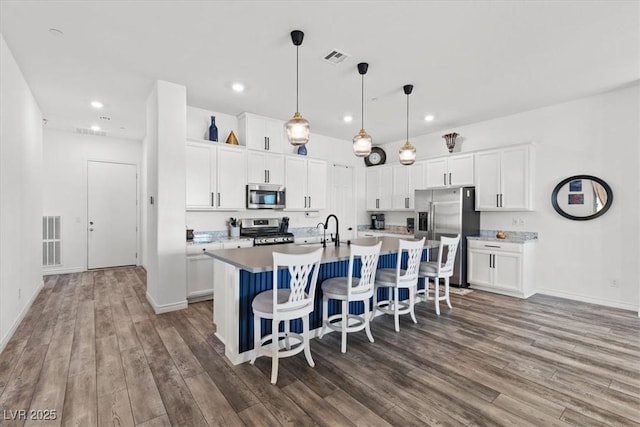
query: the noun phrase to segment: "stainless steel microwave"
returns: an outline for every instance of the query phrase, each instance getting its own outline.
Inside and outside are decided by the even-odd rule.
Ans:
[[[264,184],[248,184],[246,187],[246,205],[247,209],[284,209],[286,205],[285,191],[285,187],[280,185]]]

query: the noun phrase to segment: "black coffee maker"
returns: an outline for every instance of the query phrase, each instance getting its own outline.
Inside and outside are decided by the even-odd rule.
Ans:
[[[379,214],[372,214],[371,217],[371,229],[377,230],[381,230],[385,228],[385,215],[383,214],[377,213]]]

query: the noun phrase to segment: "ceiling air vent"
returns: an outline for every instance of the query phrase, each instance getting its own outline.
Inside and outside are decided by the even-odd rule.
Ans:
[[[323,60],[334,65],[336,65],[340,63],[349,57],[350,57],[350,55],[344,52],[342,52],[336,49],[333,50],[323,57]]]
[[[89,128],[82,128],[76,127],[75,129],[76,133],[86,135],[101,136],[105,136],[107,135],[106,131],[100,130],[102,131],[95,131]]]

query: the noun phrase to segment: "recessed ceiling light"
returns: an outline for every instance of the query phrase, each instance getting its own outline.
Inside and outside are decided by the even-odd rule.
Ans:
[[[348,123],[352,122],[353,118],[353,117],[348,115],[343,117],[344,122]]]
[[[232,90],[236,92],[243,92],[245,88],[243,84],[239,83],[233,83],[232,86]]]
[[[54,36],[58,37],[64,35],[64,33],[60,30],[55,28],[51,28],[48,30],[51,35]]]
[[[424,119],[425,121],[430,122],[434,120],[435,118],[435,116],[430,114],[428,115],[426,115]]]
[[[92,131],[96,132],[101,130],[101,128],[100,127],[96,125],[92,125],[91,128]]]
[[[103,104],[99,101],[92,101],[91,104],[92,107],[98,109],[99,109],[103,108]]]

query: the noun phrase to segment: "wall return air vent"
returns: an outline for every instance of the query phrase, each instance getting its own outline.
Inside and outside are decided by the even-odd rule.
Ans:
[[[323,57],[323,61],[336,65],[342,62],[346,59],[350,57],[350,55],[344,52],[334,49]]]
[[[84,128],[76,127],[75,130],[76,133],[86,135],[103,136],[107,136],[107,135],[106,131],[101,130],[99,131],[95,131],[89,128]]]

